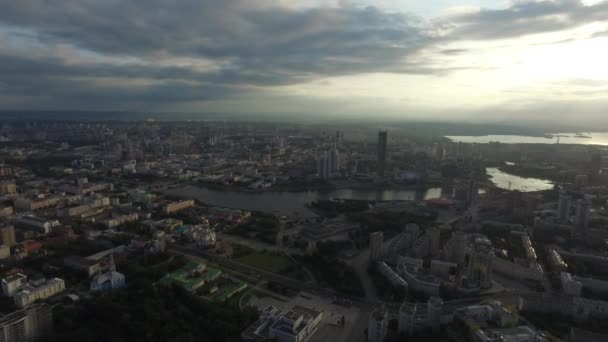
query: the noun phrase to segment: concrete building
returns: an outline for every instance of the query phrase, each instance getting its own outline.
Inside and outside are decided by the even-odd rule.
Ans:
[[[89,198],[82,204],[58,210],[58,216],[65,216],[74,217],[84,215],[88,212],[107,207],[110,205],[110,197],[100,197],[96,198]]]
[[[11,313],[0,318],[0,341],[5,342],[20,342],[33,341],[39,339],[52,330],[53,322],[52,308],[45,304],[36,304]]]
[[[415,304],[404,302],[399,310],[398,329],[399,333],[407,336],[411,336],[414,332],[416,320],[417,305]]]
[[[552,271],[557,273],[566,272],[568,268],[568,266],[563,259],[559,253],[555,248],[551,248],[548,252],[549,260],[550,267]]]
[[[377,177],[380,179],[384,179],[385,175],[386,167],[387,155],[388,131],[379,131],[378,136],[378,147],[377,158],[378,156],[377,165]]]
[[[330,167],[331,169],[329,157],[326,151],[321,153],[317,160],[317,174],[320,178],[325,179],[329,179],[331,176]]]
[[[583,198],[578,200],[577,204],[574,229],[572,234],[575,239],[579,240],[583,240],[587,237],[588,219],[589,204],[587,200]]]
[[[2,227],[0,227],[0,233],[1,243],[9,247],[12,247],[16,245],[16,239],[14,226],[10,225],[6,225]]]
[[[27,284],[27,276],[21,273],[17,273],[9,276],[2,279],[2,287],[3,295],[7,297],[13,297],[18,291],[21,287]]]
[[[37,197],[33,198],[27,197],[18,197],[14,202],[15,208],[22,210],[29,211],[33,211],[37,210],[56,206],[59,203],[60,199],[59,197]]]
[[[269,331],[269,327],[280,318],[282,314],[281,310],[272,306],[267,306],[261,313],[257,320],[253,323],[245,330],[241,334],[242,340],[247,341],[264,341],[268,340]]]
[[[47,234],[51,232],[53,228],[60,225],[59,221],[55,220],[47,220],[37,217],[33,215],[26,215],[21,217],[20,217],[15,220],[15,224],[18,228],[23,229],[35,230],[43,234]]]
[[[63,262],[65,267],[85,274],[89,277],[93,276],[101,271],[101,266],[99,262],[92,260],[87,259],[83,257],[75,256],[65,257]]]
[[[452,233],[452,237],[448,242],[445,247],[446,256],[449,261],[459,264],[464,264],[466,256],[466,252],[467,240],[468,238],[466,233],[461,231],[457,231]]]
[[[402,258],[397,266],[397,272],[405,281],[408,285],[408,290],[423,293],[429,296],[439,296],[440,294],[441,280],[423,271],[422,264],[422,259]]]
[[[17,189],[16,186],[15,181],[11,180],[9,181],[1,181],[0,184],[0,194],[7,195],[12,195],[17,193]]]
[[[408,290],[408,283],[384,262],[379,262],[377,267],[379,271],[389,282],[394,288],[406,291]]]
[[[560,194],[558,201],[558,205],[557,216],[558,220],[562,221],[566,221],[569,219],[571,203],[572,203],[572,197],[567,194],[567,192],[563,191]]]
[[[194,207],[195,203],[194,200],[185,200],[183,201],[175,202],[168,204],[163,207],[163,211],[165,214],[169,214],[173,213],[189,208]]]
[[[562,288],[563,293],[567,295],[572,296],[580,297],[582,292],[582,288],[583,286],[581,282],[574,279],[570,273],[562,272],[560,275],[560,280]]]
[[[431,297],[427,303],[427,326],[435,330],[439,329],[441,323],[441,319],[443,311],[443,304],[444,304],[442,299],[438,297]]]
[[[382,257],[383,232],[381,231],[377,231],[379,232],[374,232],[370,234],[370,260],[375,261],[379,261]]]
[[[280,342],[304,342],[309,341],[312,336],[316,333],[323,316],[322,312],[309,308],[297,305],[293,307],[286,313],[277,319],[269,328],[269,335],[270,339],[275,339]]]
[[[440,247],[440,231],[437,227],[431,227],[427,229],[426,234],[428,237],[428,244],[429,246],[428,251],[431,256],[435,256],[439,253]]]
[[[37,301],[51,297],[65,290],[65,284],[64,280],[58,278],[54,278],[49,280],[44,280],[36,282],[31,282],[23,286],[19,290],[14,296],[14,300],[16,305],[22,308],[32,304]]]
[[[10,248],[8,246],[4,245],[0,245],[0,260],[3,260],[9,258],[11,254]]]
[[[479,237],[474,241],[469,258],[469,263],[466,272],[466,284],[460,285],[465,288],[471,288],[478,287],[484,289],[488,289],[492,287],[492,264],[494,253],[492,249],[492,245],[490,240],[484,237]]]
[[[139,216],[138,213],[132,213],[130,214],[120,215],[107,219],[102,222],[107,228],[114,228],[129,222],[135,222],[139,220]]]
[[[369,317],[368,326],[368,331],[367,342],[381,342],[385,339],[388,326],[388,313],[382,306],[373,311]]]
[[[431,260],[430,271],[432,275],[443,279],[447,279],[454,275],[458,267],[456,263],[438,260]]]

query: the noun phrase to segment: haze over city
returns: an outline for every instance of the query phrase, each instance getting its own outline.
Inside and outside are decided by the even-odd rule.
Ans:
[[[438,120],[538,124],[558,120],[562,123],[605,128],[603,117],[607,103],[606,94],[608,47],[608,3],[600,1],[559,0],[553,1],[444,0],[440,1],[301,1],[275,0],[241,1],[232,0],[132,1],[46,1],[27,0],[4,2],[0,15],[0,110],[69,110],[218,113],[279,113],[285,118],[309,114],[336,117],[394,118],[408,120]]]

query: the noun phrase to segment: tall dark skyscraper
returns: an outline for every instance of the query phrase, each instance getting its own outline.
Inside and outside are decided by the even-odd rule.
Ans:
[[[599,174],[601,169],[601,164],[602,158],[601,154],[597,153],[594,153],[591,158],[590,169],[591,174],[595,176]]]
[[[383,179],[385,174],[386,163],[387,155],[387,131],[379,131],[378,136],[378,153],[377,174],[379,179]]]

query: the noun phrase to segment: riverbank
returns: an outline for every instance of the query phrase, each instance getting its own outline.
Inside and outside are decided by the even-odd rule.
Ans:
[[[286,193],[317,192],[329,192],[341,190],[372,191],[410,190],[420,191],[441,186],[441,182],[428,182],[420,184],[388,183],[369,183],[342,181],[337,181],[328,185],[303,187],[299,186],[292,186],[288,184],[282,185],[275,185],[265,188],[257,188],[253,189],[246,186],[230,185],[214,183],[200,182],[194,182],[189,185],[205,188],[216,191],[239,192],[252,194],[273,193]]]
[[[180,188],[170,189],[162,192],[167,195],[184,199],[195,199],[205,204],[210,205],[248,210],[255,210],[282,215],[304,217],[314,217],[318,216],[307,206],[312,202],[319,200],[328,200],[336,198],[371,201],[392,201],[396,200],[415,201],[442,197],[441,188],[430,188],[422,190],[401,189],[381,190],[368,190],[340,189],[327,192],[323,191],[291,192],[243,192],[237,191],[215,190],[204,187],[188,185]]]

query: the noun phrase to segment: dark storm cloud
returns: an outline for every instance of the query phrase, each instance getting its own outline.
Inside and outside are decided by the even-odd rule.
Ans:
[[[371,7],[366,8],[346,7],[298,10],[274,6],[264,6],[256,1],[218,0],[192,0],[170,1],[155,0],[105,1],[69,0],[63,1],[22,0],[4,3],[0,12],[0,24],[13,31],[10,38],[32,40],[38,45],[49,46],[68,45],[103,56],[118,58],[137,58],[148,62],[145,66],[139,65],[96,62],[86,65],[75,65],[54,57],[0,56],[8,62],[0,68],[2,72],[25,81],[26,77],[39,74],[49,81],[60,82],[64,78],[76,83],[75,77],[108,77],[156,79],[208,87],[212,85],[224,90],[234,86],[273,86],[289,84],[330,76],[375,72],[430,73],[440,72],[430,66],[408,61],[408,57],[427,46],[432,39],[420,27],[418,19],[404,14],[387,13]],[[222,65],[209,71],[200,71],[187,67],[166,67],[154,62],[164,58],[180,58],[201,59]],[[95,87],[94,82],[87,81],[84,88]],[[23,83],[20,89],[27,90]]]
[[[441,23],[445,27],[452,27],[453,31],[449,35],[449,39],[476,39],[485,40],[511,38],[533,34],[552,32],[574,28],[597,21],[605,21],[608,17],[608,2],[603,2],[590,6],[585,6],[580,0],[530,1],[518,1],[505,9],[493,10],[485,10],[453,16]]]

